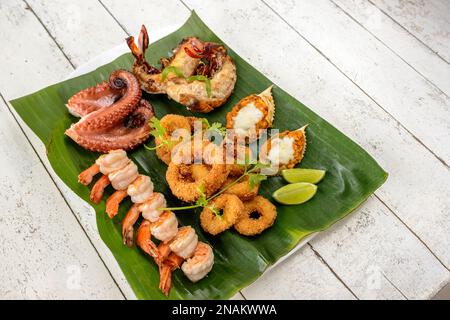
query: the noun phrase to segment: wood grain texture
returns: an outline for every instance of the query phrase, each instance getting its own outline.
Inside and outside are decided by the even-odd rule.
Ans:
[[[445,0],[369,0],[385,12],[407,30],[421,41],[431,48],[435,52],[444,60],[450,63],[450,2]]]
[[[133,10],[133,8],[138,7],[142,1],[136,0],[129,1],[130,10],[124,10],[120,1],[114,0],[103,0],[103,2],[126,30],[137,30],[136,26],[140,26],[143,22],[146,26],[156,24],[153,18],[149,13],[154,11],[160,6],[164,6],[174,10],[179,10],[176,15],[181,23],[189,14],[189,10],[183,6],[180,10],[178,1],[158,1],[152,2],[155,6],[147,4],[144,10]],[[322,280],[315,288],[315,295],[308,298],[312,299],[315,297],[326,296],[335,299],[351,296],[350,292],[345,288],[327,268],[308,268],[307,265],[312,265],[317,266],[321,265],[319,259],[314,255],[308,246],[302,250],[303,263],[301,264],[302,268],[296,268],[297,278],[308,279],[313,278]],[[257,280],[248,291],[246,288],[243,293],[247,299],[253,299],[262,298],[267,292],[258,288],[260,283],[264,286],[276,283],[272,281],[263,281]],[[292,295],[308,299],[307,291],[301,290],[301,283],[296,284],[293,282],[293,289],[280,295],[284,297]],[[173,15],[165,16],[162,14],[163,19],[162,26],[166,25],[168,20],[174,22]],[[278,271],[274,270],[270,274],[281,275]],[[150,30],[150,39],[151,37],[151,28],[147,28]],[[298,291],[297,294],[291,291]],[[278,287],[274,284],[274,288]],[[232,49],[239,49],[234,47]],[[258,295],[259,292],[262,296]]]
[[[450,267],[450,218],[447,211],[450,206],[450,194],[448,190],[450,174],[448,167],[439,164],[437,159],[415,142],[415,138],[410,136],[394,121],[390,121],[392,125],[380,131],[380,124],[372,127],[369,122],[359,124],[357,133],[367,137],[375,135],[379,137],[377,142],[371,142],[374,156],[384,164],[391,177],[378,193],[384,202],[424,240],[440,258],[446,266]],[[316,1],[313,8],[305,1],[297,1],[293,7],[284,7],[281,2],[270,0],[274,8],[298,27],[313,44],[335,63],[343,66],[343,70],[358,84],[364,84],[377,94],[384,90],[386,103],[380,105],[384,110],[391,101],[398,103],[398,109],[409,110],[408,117],[417,123],[429,121],[430,127],[435,120],[448,127],[449,105],[447,99],[441,100],[442,96],[426,93],[424,99],[439,100],[446,111],[442,114],[430,110],[433,106],[430,100],[428,106],[419,113],[413,112],[407,92],[403,90],[393,90],[394,85],[399,86],[417,81],[417,73],[404,71],[395,73],[392,71],[409,67],[402,61],[390,56],[386,48],[381,46],[354,22],[345,15],[333,4],[327,1]],[[356,59],[345,59],[343,53],[351,51],[357,53],[352,49],[359,50]],[[422,82],[416,84],[414,91],[429,90],[429,84]],[[440,129],[429,134],[443,139],[443,147],[450,139],[445,136],[439,136]],[[375,78],[377,73],[380,81],[384,84],[384,88],[368,79]],[[327,31],[330,36],[324,37],[319,35],[319,32],[312,29]],[[301,12],[303,19],[296,19],[291,12],[297,13]],[[361,105],[360,113],[365,114],[369,111]],[[314,28],[306,25],[302,20],[308,20]],[[354,77],[352,72],[359,72],[360,76]],[[376,119],[376,114],[384,114],[378,111],[371,117]],[[381,81],[382,74],[389,75]],[[428,203],[424,213],[423,203]],[[331,20],[336,21],[336,24],[327,23]],[[316,10],[320,11],[321,15],[315,14]],[[433,233],[429,232],[430,228],[435,229]],[[410,92],[412,88],[404,87]],[[369,51],[378,53],[373,55]],[[427,109],[429,114],[424,115]],[[341,34],[346,30],[346,35]],[[369,90],[364,91],[369,95]],[[425,213],[427,218],[423,219]]]
[[[446,145],[450,138],[450,98],[445,95],[433,86],[382,44],[346,15],[335,5],[328,0],[287,2],[276,0],[268,0],[267,3],[276,11],[303,36],[337,66],[348,77],[363,90],[447,164],[450,164],[450,149]]]
[[[0,13],[1,17],[0,21],[2,36],[9,44],[5,49],[7,57],[0,62],[1,69],[0,80],[2,84],[0,91],[5,99],[10,99],[30,92],[63,79],[73,69],[69,62],[54,42],[26,4],[19,4],[15,1],[6,1],[1,4]],[[86,253],[92,261],[86,259],[84,263],[85,270],[89,270],[91,263],[99,263],[103,268],[103,272],[109,272],[102,263],[94,249],[87,239],[85,232],[98,237],[98,233],[91,230],[83,220],[95,220],[90,208],[81,201],[60,182],[49,166],[45,153],[45,148],[16,114],[17,119],[31,142],[39,157],[34,152],[34,159],[39,163],[40,169],[37,174],[30,177],[28,184],[36,190],[44,184],[51,196],[64,204],[64,208],[59,207],[58,215],[63,219],[67,219],[74,222],[70,231],[64,231],[75,241],[87,241],[88,247],[80,246],[84,260]],[[48,264],[42,267],[38,264],[44,261],[38,258],[41,252],[34,251],[29,253],[30,263],[22,265],[9,275],[10,279],[23,278],[27,272],[24,268],[35,268],[39,270],[48,268]],[[87,288],[91,286],[100,290],[106,286],[111,286],[102,293],[106,296],[118,293],[117,298],[123,297],[112,278],[106,279],[100,273],[99,278],[103,280],[103,285],[86,283]],[[71,298],[70,293],[51,288],[44,286],[34,288],[39,294],[35,297]],[[66,199],[78,204],[78,208],[72,206],[72,210],[77,213],[85,231],[81,229],[72,212],[55,186],[52,179],[56,182]],[[22,138],[15,148],[31,148],[16,122],[15,124],[17,139]],[[58,224],[51,223],[45,231],[46,235],[49,239],[60,232]],[[56,249],[52,253],[55,264],[60,259],[64,261],[65,253],[58,254]],[[103,251],[111,256],[107,267],[113,270],[115,260],[104,245]],[[52,208],[52,201],[47,201],[39,211],[39,213],[44,212],[46,207]],[[88,297],[90,293],[79,293],[78,298]],[[19,211],[13,214],[17,220],[23,213]],[[52,178],[47,173],[39,160],[43,161]],[[29,214],[38,214],[28,207]],[[95,280],[97,272],[93,270],[91,273]],[[101,251],[102,247],[98,246],[97,251]],[[15,41],[15,39],[23,39],[23,41]],[[6,142],[2,145],[12,145]],[[8,236],[6,230],[3,235]],[[50,258],[48,263],[53,263]],[[29,52],[35,52],[32,56]],[[17,185],[18,191],[21,185]],[[45,224],[43,219],[40,223]],[[102,259],[107,260],[107,256]]]
[[[235,50],[274,81],[310,107],[368,150],[391,175],[389,180],[377,194],[408,226],[403,225],[378,199],[372,199],[352,216],[312,242],[314,248],[323,261],[308,247],[265,275],[244,291],[246,298],[272,297],[289,286],[289,290],[280,294],[287,298],[352,298],[351,294],[326,266],[327,263],[359,298],[412,298],[429,297],[449,280],[449,273],[407,228],[411,228],[448,268],[450,264],[449,242],[449,171],[401,126],[381,109],[366,95],[340,73],[324,58],[260,2],[218,1],[206,4],[199,1],[187,1],[188,6],[195,8],[203,19]],[[58,44],[55,44],[30,11],[10,1],[0,3],[0,38],[13,45],[4,47],[6,60],[1,63],[0,90],[8,98],[16,97],[61,79],[73,69],[63,55],[70,57],[72,64],[79,65],[122,40],[126,32],[119,30],[120,36],[112,32],[119,27],[109,14],[94,2],[73,2],[71,7],[61,5],[62,1],[54,1],[56,6],[44,6],[44,1],[32,1],[28,2]],[[128,33],[136,33],[142,22],[153,28],[182,23],[189,14],[180,1],[128,1],[126,6],[119,0],[101,0],[105,7]],[[92,210],[69,190],[51,173],[81,223],[127,297],[133,297],[114,260],[108,250],[99,239]],[[98,21],[91,22],[100,32],[84,26],[70,27],[64,19],[74,12]],[[48,168],[42,144],[26,129],[24,129]],[[45,296],[48,288],[37,281],[38,296]],[[20,287],[20,282],[15,286],[5,286],[12,298]],[[38,275],[20,272],[17,278],[38,279]],[[353,26],[349,21],[342,22],[338,19],[332,27]],[[51,296],[56,298],[77,296],[66,292]],[[405,68],[406,63],[395,60],[394,68]],[[433,81],[443,83],[445,76],[437,75]],[[292,51],[302,58],[292,60]],[[29,55],[35,48],[39,48],[39,54]],[[363,39],[371,38],[369,34],[361,32]],[[27,39],[18,44],[13,39]],[[14,237],[10,230],[4,230],[9,236]],[[412,55],[419,58],[423,51]],[[416,287],[417,276],[421,279]]]
[[[0,249],[0,266],[2,271],[0,275],[0,298],[5,299],[119,299],[123,297],[110,275],[55,186],[12,116],[3,100],[0,101],[0,174],[2,178],[0,184],[0,201],[2,205],[2,213],[0,217],[0,231],[2,238]]]
[[[56,41],[75,67],[87,62],[91,58],[116,45],[124,40],[126,34],[122,29],[105,10],[101,4],[97,1],[87,0],[81,0],[74,2],[63,0],[26,0],[31,8],[36,14]]]
[[[450,96],[450,65],[437,56],[430,48],[416,38],[377,7],[367,0],[331,0],[337,5],[381,41],[401,58],[405,61],[413,68],[441,90],[448,96]]]
[[[281,87],[288,91],[369,151],[390,174],[387,183],[381,188],[380,195],[387,194],[398,203],[394,210],[401,209],[404,216],[410,215],[414,228],[419,229],[428,244],[433,244],[433,250],[441,253],[448,263],[448,217],[446,207],[448,208],[448,193],[442,186],[448,179],[448,170],[443,166],[405,130],[304,40],[301,38],[280,19],[275,19],[275,13],[258,1],[248,1],[244,4],[237,1],[215,1],[216,11],[208,10],[208,6],[198,1],[189,0],[185,2],[197,11],[200,15],[218,34],[223,40]],[[393,214],[388,211],[380,201],[375,200],[364,205],[362,211],[366,208],[372,217],[362,236],[368,239],[379,236],[378,241],[397,244],[407,252],[413,247],[422,248],[416,253],[418,257],[410,257],[405,261],[413,271],[418,262],[431,274],[439,274],[433,283],[421,283],[424,297],[429,296],[428,288],[440,287],[444,281],[448,281],[449,273],[421,243]],[[393,270],[386,272],[412,287],[404,291],[413,290],[416,274],[398,270],[393,263],[391,252],[379,250],[375,251],[368,246],[358,246],[358,241],[354,235],[343,233],[339,234],[350,239],[345,248],[351,253],[350,243],[358,247],[352,258],[368,266],[378,261],[389,261],[383,268]],[[433,183],[426,176],[426,172],[438,170],[432,178],[442,177],[433,186],[431,192],[437,192],[441,195],[433,199],[429,204],[432,208],[428,216],[436,220],[428,224],[428,219],[424,220],[422,211],[423,205],[422,198],[423,190],[419,183]],[[405,178],[413,179],[411,168],[424,172],[418,183],[408,184],[408,188],[399,187]],[[337,268],[351,277],[367,279],[366,270],[360,270],[356,274],[343,268]],[[332,234],[325,232],[322,240],[330,244],[343,242]],[[386,227],[376,223],[378,212],[382,212],[390,218],[383,221]],[[332,261],[325,259],[331,266],[340,264],[340,257],[333,257]],[[379,231],[384,228],[396,231],[390,235]],[[293,51],[299,59],[292,60]],[[431,227],[437,232],[432,234],[428,231]],[[275,45],[284,50],[272,50]],[[344,224],[339,227],[346,230],[348,225]],[[356,218],[362,212],[358,210],[355,214]],[[420,170],[425,166],[429,171]],[[409,203],[407,210],[402,208]],[[401,237],[403,241],[393,240]]]

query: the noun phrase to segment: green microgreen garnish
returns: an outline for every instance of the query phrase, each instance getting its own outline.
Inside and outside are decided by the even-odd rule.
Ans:
[[[226,132],[226,128],[219,122],[215,122],[211,124],[209,123],[208,119],[204,118],[200,119],[202,120],[203,125],[205,128],[206,132],[211,132],[213,131],[218,133],[222,136],[225,136]]]
[[[144,147],[148,150],[153,151],[165,145],[170,149],[172,148],[174,141],[168,138],[166,134],[166,130],[158,118],[154,117],[153,116],[150,120],[149,125],[152,129],[153,128],[150,132],[154,137],[159,139],[160,140],[160,144],[154,147],[151,147],[144,144]]]

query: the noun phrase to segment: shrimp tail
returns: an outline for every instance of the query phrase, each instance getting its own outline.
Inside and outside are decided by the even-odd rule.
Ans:
[[[171,287],[172,281],[172,267],[168,264],[164,264],[159,267],[160,276],[160,280],[159,287],[162,292],[167,296],[169,295]]]
[[[91,201],[97,204],[100,202],[103,196],[104,190],[110,183],[110,181],[107,175],[103,175],[94,185],[91,191],[90,196]]]
[[[144,25],[142,25],[140,33],[138,40],[138,45],[136,45],[134,36],[127,37],[126,40],[127,44],[136,60],[135,65],[142,66],[147,73],[150,74],[160,73],[160,70],[152,66],[146,61],[145,56],[145,52],[147,49],[149,44],[149,40],[147,31]]]
[[[134,233],[134,225],[138,219],[140,214],[139,208],[139,204],[133,204],[125,217],[122,222],[122,232],[123,240],[124,244],[130,247],[133,245]],[[150,239],[151,235],[150,230],[146,230],[147,227],[146,223],[143,227],[142,223],[138,231],[140,230],[139,238],[142,244],[146,243],[144,242],[145,238]]]
[[[100,172],[100,167],[96,164],[94,163],[93,165],[85,170],[79,174],[78,178],[78,182],[84,185],[89,185],[92,181],[94,176]]]
[[[159,287],[163,293],[167,296],[169,295],[172,283],[172,272],[179,268],[183,262],[185,260],[174,253],[171,253],[169,256],[159,268],[160,274],[160,282]]]
[[[128,195],[126,190],[119,190],[117,191],[116,191],[107,199],[106,204],[106,212],[110,218],[112,218],[117,215],[121,201]]]
[[[152,257],[157,263],[161,260],[157,246],[154,243],[151,239],[151,229],[150,231],[151,224],[148,220],[144,220],[139,227],[137,232],[136,239],[136,244],[145,252]]]

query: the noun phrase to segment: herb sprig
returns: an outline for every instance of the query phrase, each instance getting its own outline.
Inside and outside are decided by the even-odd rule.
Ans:
[[[204,188],[204,184],[200,186],[197,191],[200,196],[197,200],[194,205],[176,207],[160,208],[159,210],[177,211],[184,210],[199,208],[199,207],[208,208],[214,212],[218,216],[220,216],[220,212],[209,203],[217,197],[222,194],[231,187],[243,180],[245,177],[249,177],[249,183],[251,188],[252,188],[261,182],[267,179],[267,176],[259,172],[261,168],[267,168],[269,165],[258,162],[253,165],[249,165],[248,161],[248,157],[244,160],[246,161],[245,166],[244,173],[236,179],[225,186],[207,199]]]

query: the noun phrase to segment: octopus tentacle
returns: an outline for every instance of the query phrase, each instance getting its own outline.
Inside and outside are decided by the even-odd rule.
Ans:
[[[109,81],[84,90],[73,96],[68,102],[67,107],[72,114],[83,116],[80,121],[72,125],[65,133],[76,142],[83,147],[90,150],[100,152],[107,152],[113,149],[119,149],[130,150],[145,141],[150,135],[149,121],[154,115],[154,111],[150,103],[141,98],[142,93],[137,79],[133,74],[125,70],[117,70],[111,74]]]
[[[153,107],[145,100],[141,100],[137,109],[125,118],[122,122],[115,126],[101,132],[97,131],[91,132],[87,131],[81,132],[79,130],[76,134],[71,136],[79,145],[89,150],[104,153],[116,149],[131,150],[142,143],[149,138],[151,129],[148,123],[154,115]]]

